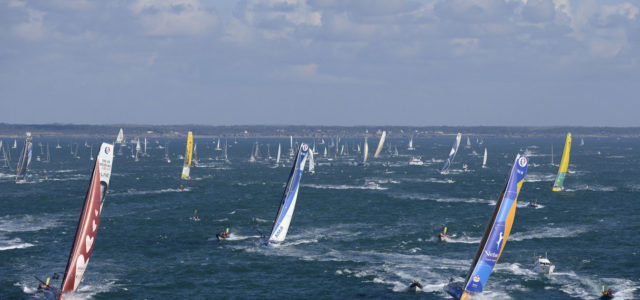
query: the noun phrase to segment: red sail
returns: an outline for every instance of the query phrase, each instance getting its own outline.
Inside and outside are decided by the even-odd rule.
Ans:
[[[76,234],[65,272],[62,284],[62,292],[76,291],[83,278],[84,273],[93,249],[99,223],[101,210],[101,192],[99,160],[97,160],[94,169],[90,184],[85,200],[81,216],[80,217]]]

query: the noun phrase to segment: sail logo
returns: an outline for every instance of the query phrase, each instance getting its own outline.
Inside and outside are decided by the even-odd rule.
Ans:
[[[519,166],[521,167],[525,167],[527,164],[527,158],[525,157],[521,157],[518,162]]]
[[[104,152],[104,153],[108,155],[111,151],[111,148],[108,146],[106,146]]]
[[[302,146],[302,150],[304,151],[308,151],[309,147],[307,144],[303,144]]]
[[[480,279],[479,275],[477,275],[473,277],[473,281],[475,282],[479,282],[480,280]]]

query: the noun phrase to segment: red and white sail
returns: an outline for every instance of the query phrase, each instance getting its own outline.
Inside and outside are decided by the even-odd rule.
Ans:
[[[98,228],[102,206],[104,202],[108,186],[111,173],[113,158],[113,145],[106,143],[102,143],[95,165],[81,215],[79,221],[78,226],[61,287],[62,292],[76,291],[82,279],[94,246]]]

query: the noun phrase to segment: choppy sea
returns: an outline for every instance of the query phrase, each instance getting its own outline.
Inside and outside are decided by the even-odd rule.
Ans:
[[[131,144],[114,158],[113,171],[93,254],[78,292],[71,299],[100,299],[321,298],[410,298],[433,299],[450,298],[443,290],[450,279],[464,279],[517,153],[528,155],[530,162],[508,243],[480,299],[598,299],[602,284],[615,290],[617,299],[640,298],[640,139],[587,138],[581,147],[575,135],[564,192],[551,192],[565,139],[497,138],[475,139],[467,149],[465,137],[448,176],[439,173],[453,142],[453,137],[414,139],[416,150],[407,150],[408,139],[391,139],[379,158],[371,158],[365,167],[356,146],[364,140],[342,139],[347,153],[335,156],[336,150],[316,139],[316,174],[304,173],[296,207],[286,241],[273,248],[258,243],[259,231],[270,231],[291,166],[288,139],[229,139],[229,163],[225,162],[211,139],[196,139],[199,165],[191,170],[191,181],[180,180],[185,144],[184,140],[150,140],[146,156],[135,162],[131,155]],[[57,140],[35,140],[28,184],[15,184],[13,170],[0,168],[0,299],[23,299],[38,296],[36,276],[42,278],[64,272],[94,161],[89,160],[90,148],[84,146],[85,140],[60,140],[63,149],[56,149]],[[539,275],[532,270],[536,255],[546,255],[556,267],[553,275]],[[452,237],[450,243],[439,243],[436,237],[446,225]],[[406,289],[413,279],[422,282],[425,291],[415,294]],[[279,142],[283,148],[284,166],[273,167]],[[260,146],[260,156],[254,164],[248,161],[256,141]],[[219,243],[215,235],[229,226],[230,239]],[[10,149],[14,169],[21,145],[19,140],[17,149]],[[38,161],[36,156],[44,157],[48,143],[52,162]],[[488,149],[488,168],[481,168],[484,147]],[[424,166],[408,165],[413,156],[422,158]],[[162,160],[168,143],[171,164]],[[79,158],[73,157],[69,148],[77,144]],[[369,138],[369,148],[376,148],[377,138]],[[551,145],[555,148],[555,165],[551,165]],[[538,208],[527,207],[528,201],[538,201]],[[190,220],[197,208],[200,222]],[[313,145],[313,139],[295,139]],[[95,150],[100,143],[89,140]]]

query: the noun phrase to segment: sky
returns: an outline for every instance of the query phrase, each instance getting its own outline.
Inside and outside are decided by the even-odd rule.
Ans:
[[[111,1],[61,0],[40,1],[0,0],[0,123],[147,124],[256,125],[396,125],[419,126],[441,125],[462,126],[640,126],[640,1],[502,0],[447,0],[399,1],[377,0],[245,0],[241,1],[155,0]]]

